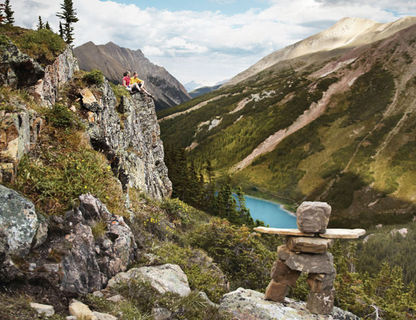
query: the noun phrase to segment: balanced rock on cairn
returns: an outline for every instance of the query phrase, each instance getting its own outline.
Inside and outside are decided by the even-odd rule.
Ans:
[[[286,236],[286,244],[278,247],[278,259],[274,264],[271,273],[271,281],[266,290],[265,299],[279,302],[283,302],[291,287],[295,286],[298,277],[303,272],[308,274],[307,282],[310,288],[310,292],[307,301],[307,309],[313,313],[322,314],[330,314],[333,308],[335,295],[334,284],[336,274],[332,254],[327,251],[332,245],[334,239],[338,238],[349,239],[355,239],[365,234],[365,229],[327,229],[331,208],[329,204],[322,202],[303,202],[296,211],[298,229],[282,229],[259,227],[254,230],[264,233],[275,234]]]

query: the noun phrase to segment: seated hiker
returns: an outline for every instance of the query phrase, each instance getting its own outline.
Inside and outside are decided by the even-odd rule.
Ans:
[[[137,85],[140,91],[145,93],[151,97],[153,96],[144,88],[144,81],[138,78],[138,76],[137,72],[134,72],[132,78],[130,78],[130,85]]]
[[[140,91],[140,88],[138,84],[136,83],[131,83],[130,72],[131,71],[126,71],[123,75],[122,85],[132,94],[133,94]]]

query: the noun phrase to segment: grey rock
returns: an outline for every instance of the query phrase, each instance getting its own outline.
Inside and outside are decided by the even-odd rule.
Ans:
[[[311,292],[308,294],[307,303],[307,309],[313,313],[325,315],[323,314],[331,314],[334,306],[335,290],[333,289],[330,290],[328,290],[321,292]]]
[[[94,291],[92,294],[93,296],[101,298],[105,296],[104,295],[101,291]]]
[[[81,302],[74,299],[70,302],[69,308],[69,312],[71,316],[75,316],[77,319],[90,320],[96,320],[96,319],[93,313],[88,306]]]
[[[302,253],[298,254],[291,252],[289,257],[285,260],[285,264],[291,269],[307,273],[319,273],[330,274],[335,273],[335,269],[333,263],[333,257],[331,253],[327,252],[323,254],[316,254]]]
[[[326,316],[313,314],[306,309],[306,303],[286,298],[283,303],[279,303],[265,300],[263,294],[259,292],[247,289],[240,288],[235,291],[225,294],[221,300],[219,309],[222,314],[231,314],[232,318],[236,320],[275,320],[279,319],[292,320],[357,320],[360,318],[351,313],[334,307],[332,314]]]
[[[154,320],[168,320],[172,316],[172,312],[165,308],[153,308],[152,311],[152,316]]]
[[[124,191],[131,187],[138,188],[151,197],[158,199],[170,196],[172,189],[172,185],[168,177],[167,168],[164,162],[164,152],[162,143],[153,100],[138,93],[131,97],[124,97],[118,106],[114,93],[106,79],[103,84],[99,89],[101,93],[101,97],[95,97],[99,106],[92,109],[88,132],[92,144],[95,149],[103,152],[111,163],[113,171],[123,185]],[[123,115],[119,114],[120,109]]]
[[[331,213],[331,209],[330,205],[324,202],[314,202],[304,201],[298,208],[296,213],[297,219],[297,223],[299,230],[305,233],[324,233],[327,227],[329,221],[329,217]]]
[[[55,314],[55,311],[53,306],[49,305],[34,303],[30,303],[30,307],[36,310],[39,315],[49,317]]]
[[[36,83],[38,80],[44,76],[44,70],[39,63],[35,61],[27,55],[21,52],[12,42],[8,41],[9,42],[0,44],[0,85],[7,85],[16,88],[28,87]]]
[[[210,300],[206,293],[202,291],[201,290],[198,294],[200,298],[201,298],[210,306],[215,308],[219,308],[219,304],[216,304]]]
[[[59,92],[59,87],[66,83],[72,78],[74,73],[79,70],[78,62],[77,61],[70,46],[68,46],[65,51],[56,58],[53,64],[46,66],[44,76],[31,88],[35,97],[39,102],[39,103],[47,106],[51,106],[55,104],[58,98]]]
[[[23,256],[27,254],[31,248],[33,240],[36,234],[39,224],[38,218],[33,203],[28,200],[15,191],[0,185],[0,229],[7,242],[7,249],[6,254],[11,255]],[[5,251],[3,244],[3,251]]]
[[[115,295],[113,296],[112,296],[108,298],[107,299],[107,300],[115,303],[120,302],[124,300],[125,300],[123,296],[119,295]]]
[[[133,268],[126,272],[119,273],[108,282],[108,287],[113,287],[119,283],[128,282],[132,279],[137,279],[150,282],[148,283],[161,294],[168,292],[175,293],[183,297],[189,295],[191,291],[188,282],[187,276],[178,265],[168,264],[163,265],[137,268]]]

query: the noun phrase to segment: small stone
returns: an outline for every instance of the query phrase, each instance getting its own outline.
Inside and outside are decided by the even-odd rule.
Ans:
[[[220,306],[211,301],[205,292],[201,291],[198,294],[198,296],[202,298],[208,305],[212,307],[217,308]]]
[[[35,270],[37,266],[36,263],[29,263],[28,271],[29,270],[31,272]]]
[[[100,291],[95,291],[91,294],[95,297],[101,298],[105,295]]]
[[[30,303],[30,307],[36,310],[39,315],[42,316],[50,317],[50,316],[54,315],[55,311],[53,306],[49,305],[34,303]]]
[[[307,303],[306,307],[311,313],[322,314],[322,315],[331,314],[333,309],[334,305],[335,290],[334,289],[320,293],[318,293],[310,292],[308,296]]]
[[[316,238],[306,237],[287,237],[287,246],[289,250],[297,252],[314,253],[325,253],[332,245],[333,241],[329,239]]]
[[[73,316],[68,316],[64,319],[69,320],[77,320],[77,317]]]
[[[300,274],[300,272],[299,271],[291,270],[283,261],[279,260],[277,260],[273,265],[271,273],[271,278],[277,282],[279,283],[283,283],[292,287],[296,285],[296,282]]]
[[[324,233],[326,230],[329,221],[329,217],[331,213],[331,206],[324,202],[314,202],[304,201],[298,208],[296,213],[297,217],[297,224],[300,231],[307,233]]]
[[[74,316],[78,319],[89,320],[97,320],[97,319],[93,313],[89,308],[88,306],[74,299],[75,300],[72,300],[69,306],[69,311],[70,315]]]
[[[96,318],[98,320],[117,320],[117,318],[115,316],[108,314],[105,313],[93,312],[93,314]]]
[[[272,279],[271,281],[266,289],[265,295],[265,299],[267,300],[271,300],[277,302],[283,302],[285,298],[289,291],[289,286],[285,284],[276,282]]]
[[[114,303],[120,302],[124,300],[125,300],[123,296],[119,295],[115,295],[106,299],[109,301],[114,302],[116,302]]]
[[[152,315],[154,320],[166,320],[170,319],[171,315],[172,315],[171,311],[165,308],[153,308],[152,311]]]

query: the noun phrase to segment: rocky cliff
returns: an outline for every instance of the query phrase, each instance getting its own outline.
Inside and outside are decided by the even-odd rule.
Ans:
[[[181,83],[176,79],[165,69],[150,62],[140,50],[132,50],[120,47],[114,43],[110,42],[104,45],[96,45],[92,42],[88,42],[74,49],[74,52],[79,61],[81,69],[89,71],[93,69],[100,69],[110,81],[117,83],[121,83],[123,73],[127,70],[138,72],[139,78],[144,80],[147,90],[153,94],[155,98],[156,109],[161,109],[168,108],[184,102],[191,98]]]

